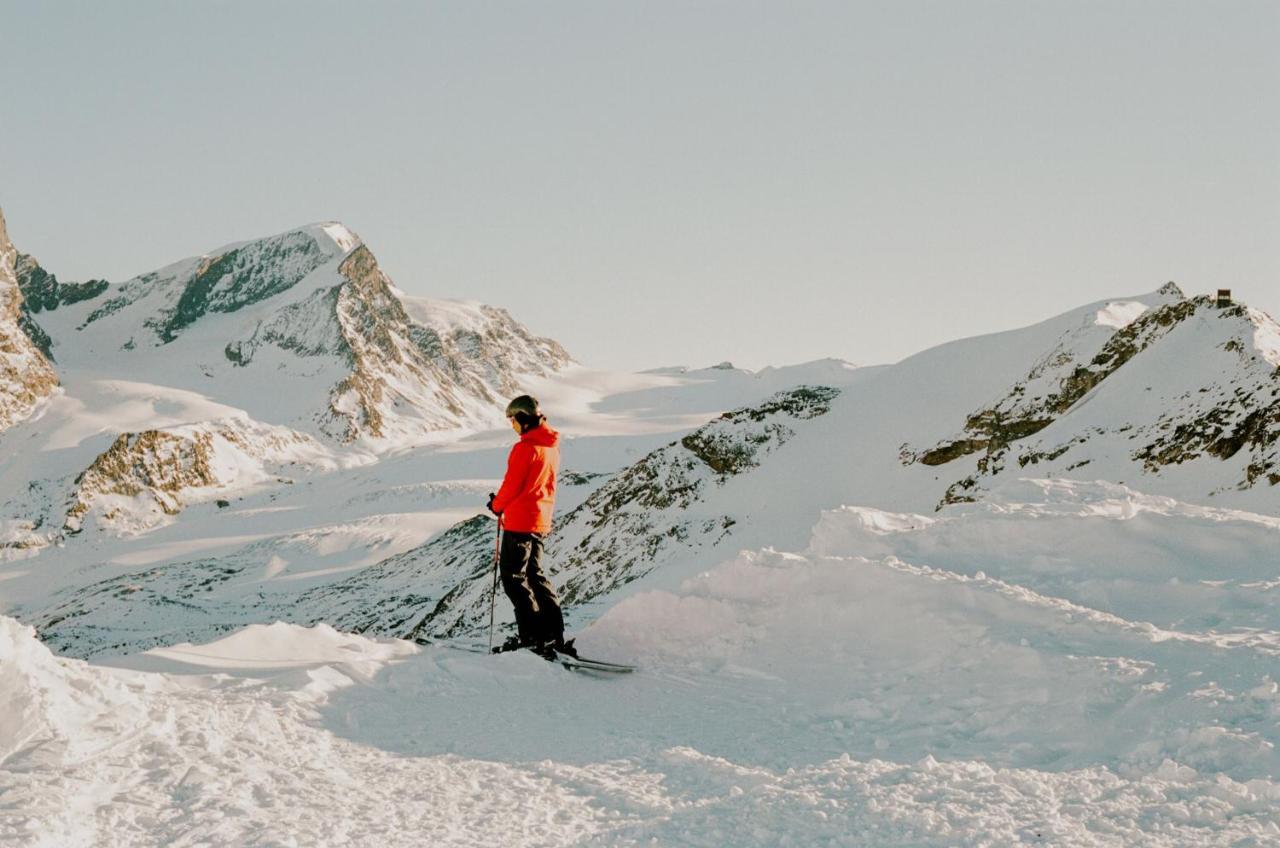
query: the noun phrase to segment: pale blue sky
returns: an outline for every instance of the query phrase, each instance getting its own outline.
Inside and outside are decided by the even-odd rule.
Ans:
[[[336,217],[361,234],[398,285],[412,294],[474,298],[506,307],[536,331],[558,338],[585,364],[624,369],[731,361],[752,368],[834,355],[870,365],[950,339],[1033,322],[1087,301],[1151,290],[1172,278],[1194,293],[1223,286],[1276,315],[1280,304],[1280,2],[1264,2],[648,2],[379,3],[219,2],[0,2],[0,73],[6,98],[0,126],[0,198],[15,242],[65,279],[124,278],[225,243]]]

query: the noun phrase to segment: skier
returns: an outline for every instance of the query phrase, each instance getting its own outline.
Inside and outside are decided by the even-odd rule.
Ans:
[[[507,470],[499,491],[489,495],[488,508],[498,517],[501,534],[499,564],[503,587],[514,608],[518,632],[494,651],[504,651],[527,647],[549,659],[559,653],[577,657],[571,641],[565,643],[563,615],[555,589],[543,572],[541,560],[544,540],[551,528],[559,459],[559,434],[548,425],[536,399],[526,394],[513,399],[506,408],[507,418],[520,438],[510,451]]]

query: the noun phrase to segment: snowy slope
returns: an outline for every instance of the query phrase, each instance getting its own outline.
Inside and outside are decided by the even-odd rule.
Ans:
[[[1280,329],[1268,315],[1241,305],[1218,308],[1208,296],[1184,300],[1171,285],[1143,302],[1112,303],[1097,311],[1094,321],[1068,331],[998,402],[967,415],[964,434],[914,455],[913,461],[944,467],[966,455],[977,455],[976,472],[949,487],[945,501],[973,500],[989,478],[1017,473],[1011,467],[1037,466],[1036,474],[1063,474],[1094,466],[1083,472],[1107,479],[1134,479],[1141,475],[1166,476],[1184,484],[1182,489],[1210,494],[1230,488],[1241,490],[1280,484],[1280,348],[1276,344]]]
[[[181,644],[115,660],[107,667],[56,659],[15,621],[0,619],[0,677],[7,702],[0,715],[1,838],[14,845],[160,845],[200,836],[213,844],[450,845],[780,844],[1146,846],[1263,845],[1280,840],[1280,690],[1275,682],[1280,631],[1274,570],[1256,557],[1280,541],[1280,520],[1145,496],[1121,487],[1057,483],[993,492],[1001,503],[952,506],[939,517],[853,508],[824,513],[803,549],[750,551],[709,566],[671,589],[637,593],[608,611],[579,638],[586,652],[640,659],[640,673],[610,680],[575,675],[528,655],[485,656],[279,624],[246,628],[211,644]],[[1127,566],[1100,584],[1099,562]]]
[[[1219,309],[1202,298],[1188,300],[1173,286],[1144,297],[1092,304],[1028,329],[955,343],[887,368],[865,369],[841,391],[817,388],[821,402],[797,425],[774,400],[738,410],[647,456],[600,487],[583,505],[561,518],[548,549],[557,584],[585,621],[597,614],[596,600],[612,605],[632,582],[654,572],[645,585],[670,586],[719,547],[801,546],[815,515],[843,504],[877,504],[897,510],[931,512],[940,505],[975,500],[978,486],[946,476],[954,465],[998,488],[1023,476],[1071,477],[1078,468],[1149,491],[1280,515],[1276,484],[1261,471],[1280,442],[1280,375],[1266,342],[1275,325],[1267,316],[1244,307]],[[438,573],[450,567],[459,583],[447,595],[422,600],[427,635],[474,632],[485,623],[487,586],[480,563],[491,540],[475,531],[469,557],[435,555],[430,543],[419,553],[421,565]],[[1015,426],[978,457],[960,453],[944,462],[921,460],[910,442],[991,396],[1003,398],[986,418],[1036,422],[1025,434]],[[1177,467],[1153,461],[1150,440],[1178,447]],[[1081,363],[1107,358],[1102,376],[1081,377]],[[1086,381],[1094,387],[1064,401],[1063,383]],[[759,459],[735,468],[735,458],[759,452]],[[1112,352],[1122,346],[1129,351],[1119,363]],[[1021,460],[1004,462],[1013,450]]]
[[[207,639],[247,623],[283,620],[307,624],[322,622],[361,633],[436,636],[474,632],[486,620],[494,522],[475,510],[498,480],[466,478],[429,483],[453,464],[482,473],[501,469],[510,437],[505,434],[494,448],[451,449],[398,460],[394,469],[365,465],[315,476],[325,457],[290,464],[298,486],[244,493],[226,513],[212,507],[213,487],[204,496],[208,532],[218,533],[206,543],[167,544],[162,536],[183,537],[182,523],[198,520],[190,510],[149,545],[95,542],[85,551],[76,536],[65,552],[43,557],[53,569],[71,569],[49,592],[37,577],[8,584],[14,595],[32,593],[21,612],[57,650],[80,657],[123,652],[179,641]],[[756,381],[724,372],[692,372],[692,377],[645,377],[650,387],[638,399],[652,415],[653,436],[640,436],[642,419],[632,419],[633,433],[619,443],[613,420],[604,420],[602,436],[578,429],[588,422],[569,413],[564,423],[568,457],[559,501],[565,517],[548,550],[555,570],[573,571],[566,595],[576,607],[698,547],[726,543],[734,520],[712,512],[698,519],[693,510],[734,476],[751,473],[827,408],[836,388],[795,389],[721,417],[649,453],[633,466],[628,458],[637,444],[669,438],[670,416],[654,394],[664,390],[679,409],[690,407],[689,385],[702,384],[713,400],[772,388],[769,374]],[[681,494],[671,499],[664,481],[681,479]],[[816,363],[810,375],[833,376],[824,363]],[[573,378],[590,384],[598,375],[578,372]],[[637,485],[649,492],[643,503],[636,502]],[[163,520],[161,508],[152,508],[153,519]]]
[[[268,844],[478,844],[1261,845],[1280,842],[1280,602],[1280,327],[1261,311],[1185,296],[1176,286],[1085,305],[1031,327],[946,344],[892,365],[858,369],[834,359],[769,370],[668,367],[633,375],[591,371],[491,306],[404,297],[365,246],[340,224],[321,224],[215,251],[118,285],[64,283],[19,254],[10,266],[26,300],[11,299],[26,367],[54,358],[60,381],[0,434],[0,616],[0,830],[0,841],[23,845]],[[565,437],[556,532],[548,542],[549,564],[585,653],[641,662],[641,673],[612,682],[574,676],[529,656],[490,657],[385,638],[413,634],[440,640],[486,639],[495,523],[481,509],[512,444],[500,407],[517,390],[536,393]],[[522,787],[518,798],[493,796],[494,783]],[[498,597],[498,630],[511,626],[509,606]]]

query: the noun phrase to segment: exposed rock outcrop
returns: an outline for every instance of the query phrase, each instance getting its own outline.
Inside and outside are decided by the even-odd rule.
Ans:
[[[79,533],[91,513],[101,527],[123,535],[144,531],[179,513],[188,503],[211,500],[219,495],[243,490],[275,478],[271,468],[288,463],[324,468],[331,465],[324,447],[307,435],[241,418],[122,434],[77,477],[63,524],[64,532]]]
[[[32,333],[48,347],[47,337],[25,316],[23,295],[15,273],[18,255],[9,238],[2,213],[0,213],[0,433],[32,414],[39,402],[53,393],[59,383],[58,377],[40,345],[32,339]]]

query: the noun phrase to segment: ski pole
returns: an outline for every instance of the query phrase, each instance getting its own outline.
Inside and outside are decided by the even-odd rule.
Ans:
[[[489,649],[492,653],[493,645],[494,623],[494,611],[496,600],[496,592],[498,581],[502,524],[501,514],[497,519],[497,531],[495,543],[495,549],[489,621]]]

